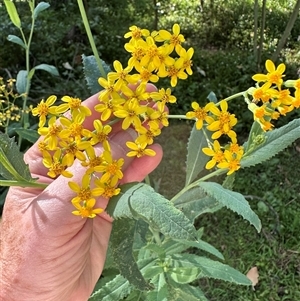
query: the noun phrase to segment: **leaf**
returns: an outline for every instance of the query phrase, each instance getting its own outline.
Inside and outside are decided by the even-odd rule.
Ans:
[[[208,299],[199,299],[199,297],[189,293],[191,292],[189,291],[185,291],[184,288],[188,285],[181,285],[181,287],[177,287],[169,285],[168,287],[169,295],[169,300],[184,301],[205,301]]]
[[[201,273],[198,277],[204,277],[217,279],[234,283],[242,285],[251,285],[251,282],[245,275],[231,267],[225,264],[203,257],[193,254],[175,254],[177,255],[172,255],[172,259],[180,262],[184,266],[188,266],[192,265],[193,267],[197,267],[201,269]]]
[[[27,83],[27,71],[25,70],[20,70],[17,75],[16,84],[16,88],[18,93],[21,94],[26,93]]]
[[[46,64],[41,64],[36,66],[32,69],[37,70],[43,70],[51,74],[51,75],[58,76],[59,76],[59,73],[56,67],[52,65]]]
[[[98,93],[99,91],[103,90],[103,87],[99,85],[98,80],[102,76],[100,71],[99,70],[95,57],[93,55],[89,56],[85,56],[83,53],[82,57],[84,69],[85,78],[86,80],[91,93],[94,94]],[[106,74],[112,70],[110,68],[102,59],[101,62],[106,73]]]
[[[4,177],[5,179],[9,180],[34,181],[29,170],[28,165],[24,161],[23,157],[23,153],[19,151],[19,149],[13,138],[9,138],[9,136],[0,132],[0,175]]]
[[[203,169],[205,165],[210,158],[202,152],[202,148],[208,146],[208,139],[211,135],[207,131],[203,129],[201,130],[197,130],[195,124],[194,125],[190,135],[187,147],[187,151],[186,172],[186,186],[192,182]]]
[[[122,193],[111,199],[107,208],[107,212],[114,218],[118,218],[126,216],[130,218],[134,215],[135,218],[140,218],[146,221],[153,229],[158,230],[163,234],[174,239],[196,240],[196,231],[194,226],[182,212],[174,207],[172,203],[154,190],[153,188],[146,184],[140,183],[134,184],[129,184],[121,185]]]
[[[133,288],[130,284],[123,276],[119,275],[109,282],[103,287],[99,290],[93,293],[89,299],[87,300],[92,301],[113,301],[120,300],[129,295]]]
[[[182,267],[168,268],[167,273],[167,274],[171,279],[180,284],[186,284],[191,282],[197,279],[200,272],[200,269],[196,267],[188,266],[180,266]]]
[[[174,201],[175,207],[182,211],[191,221],[194,221],[196,218],[205,213],[211,213],[215,212],[223,207],[223,206],[219,201],[214,198],[207,196],[202,189],[198,187],[195,187],[187,191]]]
[[[50,4],[45,2],[40,2],[35,8],[33,14],[33,18],[34,20],[38,17],[39,13],[45,10],[50,7]]]
[[[211,91],[207,97],[208,100],[212,102],[217,103],[218,101],[218,100],[215,93]]]
[[[257,267],[255,266],[250,269],[246,275],[247,279],[248,277],[252,283],[252,287],[254,291],[254,287],[258,284],[258,280],[259,276]]]
[[[17,36],[13,35],[8,35],[7,38],[7,40],[11,42],[19,45],[25,49],[27,48],[23,41]]]
[[[185,293],[191,296],[190,298],[194,297],[197,298],[198,301],[208,301],[204,294],[200,288],[195,286],[185,284],[185,285],[180,284],[173,282],[171,282],[172,287],[176,289],[179,289]],[[186,299],[189,300],[193,300],[191,299]]]
[[[152,286],[146,282],[141,273],[133,256],[133,245],[136,220],[124,219],[118,219],[113,222],[113,228],[111,238],[111,247],[112,255],[121,275],[123,276],[132,284],[138,289],[142,291],[147,290],[151,290]],[[124,230],[126,230],[126,235],[124,235]]]
[[[300,117],[290,122],[286,125],[268,132],[265,135],[264,142],[257,146],[250,154],[243,157],[241,161],[241,167],[245,168],[246,167],[253,166],[257,164],[261,163],[269,159],[277,154],[281,151],[288,147],[291,143],[300,138]],[[251,146],[249,146],[249,150],[251,150]]]
[[[35,143],[38,139],[40,136],[36,130],[20,128],[16,128],[15,130],[18,135],[32,143]]]
[[[14,25],[18,28],[21,28],[21,22],[16,8],[14,2],[13,2],[9,0],[4,0],[4,1],[6,8],[7,11],[9,15],[10,19]]]
[[[257,215],[251,208],[248,202],[242,194],[226,189],[219,184],[214,182],[200,182],[199,185],[206,193],[217,200],[222,204],[233,211],[237,213],[247,220],[255,227],[259,233],[261,229],[261,222]]]

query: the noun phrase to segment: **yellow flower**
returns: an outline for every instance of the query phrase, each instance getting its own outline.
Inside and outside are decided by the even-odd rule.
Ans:
[[[75,143],[70,143],[69,141],[65,141],[63,140],[59,142],[59,146],[61,147],[64,154],[62,157],[62,164],[69,167],[73,165],[75,157],[81,161],[84,161],[86,158],[84,154]]]
[[[202,150],[205,155],[213,157],[212,158],[211,160],[207,162],[206,167],[206,169],[210,169],[214,167],[217,163],[220,163],[224,161],[225,159],[224,153],[221,149],[221,147],[218,141],[216,139],[213,144],[213,148],[208,148],[210,147],[204,148]]]
[[[109,79],[109,77],[107,81],[105,78],[100,77],[98,80],[98,83],[104,88],[99,95],[99,100],[106,101],[107,101],[111,98],[120,98],[119,94],[122,84],[121,82],[116,83],[115,81]]]
[[[202,129],[203,125],[203,121],[205,121],[209,123],[211,123],[215,120],[210,116],[208,115],[210,106],[213,104],[211,103],[206,104],[204,108],[201,108],[197,102],[192,102],[192,104],[191,105],[194,110],[186,113],[186,117],[190,119],[196,118],[196,126],[197,130],[198,130]]]
[[[101,101],[101,103],[96,105],[94,108],[96,111],[101,113],[101,120],[104,121],[108,120],[113,112],[118,109],[122,108],[121,105],[125,103],[125,99],[124,99],[120,97],[116,98],[113,98],[105,101]]]
[[[223,100],[220,102],[220,106],[221,110],[213,103],[209,106],[209,110],[215,115],[216,119],[217,120],[211,121],[213,122],[209,121],[209,125],[207,127],[208,130],[216,132],[212,134],[212,139],[217,139],[222,135],[226,135],[230,137],[232,139],[236,137],[236,133],[232,130],[233,126],[236,125],[237,121],[234,114],[230,114],[227,110],[228,110],[228,105],[227,101]]]
[[[225,169],[229,169],[229,172],[228,170],[227,175],[229,175],[233,173],[239,169],[240,167],[240,162],[243,155],[243,151],[242,150],[238,151],[240,152],[234,153],[228,150],[225,150],[224,153],[225,161],[220,162],[217,166],[219,168]]]
[[[154,140],[153,140],[156,136],[160,135],[161,131],[158,127],[152,127],[148,128],[148,129],[142,126],[136,129],[139,134],[139,136],[136,140],[137,143],[141,144],[145,143],[148,145],[149,145],[153,144]]]
[[[59,134],[60,134],[62,130],[62,126],[56,123],[56,117],[54,116],[52,117],[51,117],[48,123],[48,127],[43,127],[38,129],[38,133],[42,136],[45,136],[44,141],[45,142],[48,144],[48,149],[51,150],[55,150],[57,147],[59,139]]]
[[[132,101],[127,101],[124,105],[122,109],[120,109],[114,112],[114,115],[119,118],[123,118],[122,127],[124,130],[128,129],[131,124],[135,126],[136,127],[140,127],[141,125],[140,115],[146,112],[147,108],[146,106],[142,106],[136,101],[130,100]]]
[[[88,168],[86,171],[86,174],[90,174],[94,172],[95,172],[95,167],[100,166],[102,163],[103,165],[104,160],[102,156],[102,153],[100,156],[96,156],[95,151],[95,149],[91,146],[85,150],[87,155],[87,159],[86,157],[84,161],[83,159],[81,165]]]
[[[43,152],[43,163],[45,167],[47,167],[49,171],[48,171],[47,175],[51,177],[52,178],[56,178],[56,177],[61,175],[65,177],[69,178],[73,176],[70,172],[66,170],[67,166],[62,163],[61,160],[61,150],[59,149],[57,150],[56,150],[53,156],[53,157],[46,151]]]
[[[178,53],[180,53],[181,47],[181,42],[182,44],[185,40],[183,35],[181,34],[180,33],[180,27],[178,24],[174,24],[172,28],[173,33],[171,33],[166,30],[159,30],[157,36],[155,36],[155,40],[159,42],[163,42],[167,41],[170,45],[173,52],[174,47],[176,51]]]
[[[140,144],[140,143],[128,141],[126,144],[129,149],[132,149],[127,154],[128,157],[137,157],[139,158],[146,155],[149,156],[155,156],[155,151],[151,149],[147,149],[147,143],[144,143],[146,142]]]
[[[101,180],[99,179],[95,180],[95,183],[97,187],[101,192],[101,196],[108,199],[114,196],[119,194],[121,190],[122,189],[118,188],[117,189],[118,181],[117,177],[113,177],[110,181],[106,182],[99,181]]]
[[[130,32],[128,32],[123,36],[126,38],[130,38],[134,40],[138,40],[142,38],[142,37],[146,37],[150,35],[150,34],[149,30],[145,29],[142,29],[134,25],[130,27],[129,28]]]
[[[273,83],[274,84],[279,88],[280,88],[283,82],[282,76],[283,77],[284,76],[283,74],[286,68],[284,64],[282,63],[276,68],[274,63],[270,60],[267,60],[265,64],[265,66],[268,72],[265,76],[265,74],[256,74],[251,78],[254,80],[258,82],[268,82],[270,87]]]
[[[271,130],[274,125],[270,123],[270,121],[272,117],[272,112],[274,111],[267,107],[267,105],[265,104],[260,107],[255,104],[256,103],[252,103],[248,105],[249,110],[254,113],[253,114],[254,120],[258,122],[261,126],[261,128],[265,131]]]
[[[124,163],[124,159],[122,158],[117,159],[119,160],[115,160],[112,158],[112,154],[108,151],[104,151],[102,156],[104,160],[104,162],[100,165],[97,166],[93,169],[97,172],[102,172],[103,174],[100,180],[102,182],[108,182],[111,178],[116,177],[119,181],[123,176],[122,167]]]
[[[74,118],[79,114],[81,114],[83,118],[91,115],[91,110],[87,107],[83,105],[82,106],[82,102],[79,98],[75,98],[68,96],[63,96],[61,99],[64,103],[58,106],[57,105],[56,112],[57,114],[61,114],[69,110],[71,110],[72,115]]]
[[[153,72],[155,68],[154,66],[150,66],[147,68],[141,65],[138,65],[135,67],[138,72],[139,72],[140,76],[140,80],[143,82],[149,82],[149,81],[154,83],[158,82],[159,78],[156,74],[153,74]]]
[[[150,95],[151,98],[157,101],[162,101],[164,104],[169,103],[175,103],[176,101],[176,97],[172,95],[171,94],[171,89],[169,88],[166,89],[162,88],[157,92],[151,92]]]
[[[72,191],[73,190],[76,194],[76,195],[71,201],[73,204],[82,202],[83,201],[87,202],[87,201],[91,200],[96,201],[94,197],[99,196],[102,194],[102,190],[101,190],[97,187],[91,189],[90,184],[90,175],[86,174],[82,177],[82,182],[81,186],[79,185],[75,182],[70,181],[68,184]]]
[[[181,47],[180,53],[178,53],[183,60],[183,67],[181,68],[185,69],[188,74],[191,75],[193,74],[193,72],[191,68],[192,66],[192,61],[191,59],[194,53],[194,49],[193,48],[189,48],[187,52],[186,49],[182,48]]]
[[[144,55],[145,55],[145,51],[143,47],[142,48],[139,44],[132,42],[128,42],[130,43],[126,43],[124,47],[127,52],[131,53],[131,57],[128,61],[128,66],[138,68],[136,67],[140,66],[140,62]]]
[[[147,115],[149,115],[149,126],[153,128],[162,126],[166,127],[169,125],[168,116],[168,111],[166,111],[165,104],[162,102],[157,102],[155,108],[148,108],[148,110],[151,110],[151,113]]]
[[[74,206],[77,210],[72,211],[72,215],[73,214],[77,216],[81,216],[83,218],[92,218],[96,217],[96,215],[101,213],[105,210],[101,208],[98,208],[94,209],[95,203],[96,202],[95,199],[89,199],[88,201],[84,201],[82,206],[80,203],[73,203]]]
[[[56,96],[52,95],[47,98],[46,102],[45,103],[43,99],[37,106],[37,107],[32,109],[32,112],[33,116],[39,116],[39,127],[43,127],[45,125],[46,121],[46,116],[50,114],[52,115],[56,115],[56,106],[52,106],[55,102],[57,98]]]
[[[92,145],[94,145],[101,142],[105,150],[110,150],[109,142],[108,141],[108,136],[111,131],[112,131],[112,127],[109,125],[103,125],[101,121],[99,120],[94,120],[93,124],[95,129],[96,130],[91,133],[92,137],[90,141]]]

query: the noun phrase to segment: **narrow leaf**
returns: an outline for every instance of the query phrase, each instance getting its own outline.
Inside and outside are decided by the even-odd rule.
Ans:
[[[5,134],[0,133],[0,173],[5,179],[10,180],[16,180],[35,181],[32,177],[27,164],[25,164],[23,157],[24,153],[20,152],[18,147],[13,138],[9,138],[9,136]]]
[[[21,94],[26,93],[27,83],[27,74],[28,74],[26,70],[20,70],[17,75],[16,84],[16,88],[18,93]]]
[[[109,282],[103,287],[99,290],[93,293],[89,299],[87,300],[92,301],[114,301],[121,300],[128,295],[129,295],[133,288],[130,284],[123,276],[119,275]]]
[[[251,208],[248,202],[242,194],[226,189],[221,185],[217,183],[213,182],[200,182],[199,185],[208,195],[216,199],[222,204],[233,211],[237,213],[250,222],[256,228],[259,233],[261,229],[261,222],[257,215]]]
[[[59,73],[56,67],[52,65],[45,64],[41,64],[34,67],[35,70],[43,70],[55,76],[59,76]]]
[[[201,273],[199,277],[204,277],[217,279],[234,283],[242,285],[251,285],[251,282],[245,275],[231,267],[225,264],[203,257],[193,254],[180,254],[182,255],[176,254],[178,255],[172,255],[172,259],[180,263],[185,266],[190,266],[197,267],[201,269]]]
[[[138,183],[134,185],[132,184],[126,184],[121,186],[122,192],[121,194],[111,199],[107,208],[107,211],[112,217],[117,218],[125,216],[130,217],[134,214],[135,218],[140,218],[146,221],[153,229],[158,230],[165,235],[175,239],[179,239],[196,240],[196,231],[193,224],[188,219],[181,211],[175,208],[171,202],[158,193],[150,186],[142,183]]]
[[[50,7],[50,4],[45,2],[40,2],[35,8],[33,14],[33,19],[36,19],[38,17],[39,13],[45,10]]]
[[[194,221],[196,218],[205,213],[212,213],[222,208],[223,206],[219,201],[214,198],[207,196],[205,192],[199,187],[195,187],[187,191],[174,201],[175,207],[182,211],[191,221]]]
[[[207,147],[208,143],[207,137],[209,137],[208,131],[204,130],[197,130],[195,124],[191,132],[188,143],[186,167],[186,185],[190,184],[197,176],[203,169],[205,165],[210,158],[202,152],[202,148]]]
[[[99,85],[98,80],[102,75],[101,74],[99,70],[98,65],[94,56],[93,55],[89,56],[82,55],[83,64],[84,68],[84,75],[91,93],[93,94],[97,93],[103,89],[103,87]],[[106,73],[106,74],[112,70],[110,68],[102,59],[101,62]]]
[[[20,128],[16,128],[15,130],[19,136],[20,136],[24,139],[28,140],[29,142],[34,143],[37,141],[40,136],[37,132],[36,130]]]
[[[7,40],[11,42],[19,45],[25,49],[27,48],[23,41],[17,36],[13,35],[8,35]]]
[[[263,162],[269,159],[277,154],[286,148],[290,145],[296,140],[300,138],[300,117],[290,122],[286,125],[268,132],[265,134],[263,143],[259,144],[252,152],[251,149],[251,145],[247,146],[250,153],[241,159],[241,167],[247,167],[255,165]]]
[[[133,256],[133,247],[135,227],[136,220],[124,219],[118,219],[113,222],[113,228],[111,238],[111,247],[112,255],[117,266],[122,276],[123,276],[132,284],[138,289],[142,291],[145,290],[149,290],[152,288],[151,285],[146,282],[141,273]],[[126,235],[124,235],[124,230],[126,230]]]
[[[13,2],[9,0],[4,0],[4,1],[6,8],[7,11],[9,15],[10,19],[14,25],[18,28],[21,28],[21,22],[16,8],[14,2]]]

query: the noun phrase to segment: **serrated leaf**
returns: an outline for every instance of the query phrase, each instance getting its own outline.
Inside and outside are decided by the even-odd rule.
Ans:
[[[197,242],[185,241],[181,241],[182,244],[184,244],[190,248],[191,247],[197,248],[207,252],[215,256],[220,259],[224,260],[224,256],[214,247],[210,244],[202,240],[198,240]]]
[[[58,76],[59,76],[59,73],[56,67],[52,65],[46,64],[41,64],[36,66],[32,69],[37,70],[42,70],[47,72],[51,74],[51,75]]]
[[[186,171],[186,186],[192,182],[203,169],[205,165],[210,158],[202,152],[202,148],[207,147],[208,143],[208,140],[211,135],[205,129],[197,130],[195,124],[194,125],[190,135],[187,146],[187,150]]]
[[[29,170],[28,165],[24,161],[23,157],[24,153],[20,152],[18,147],[13,138],[9,138],[7,134],[0,133],[0,175],[4,177],[5,179],[10,180],[19,180],[34,181]]]
[[[121,300],[128,295],[129,295],[133,288],[130,284],[123,276],[119,275],[109,282],[103,287],[99,290],[93,293],[89,299],[87,300],[92,301],[114,301]]]
[[[17,75],[16,84],[16,88],[18,93],[21,94],[26,93],[27,83],[27,74],[28,74],[26,70],[20,70]]]
[[[36,130],[20,128],[16,128],[15,130],[18,135],[32,143],[35,143],[38,139],[40,136]]]
[[[256,165],[265,161],[269,159],[277,154],[286,148],[290,145],[296,140],[300,138],[300,117],[290,122],[286,125],[268,132],[265,135],[264,143],[259,145],[248,155],[242,158],[241,163],[241,167],[243,168]],[[251,149],[251,145],[247,148]]]
[[[134,258],[133,253],[133,245],[136,220],[127,219],[123,218],[113,221],[113,228],[111,236],[111,247],[112,255],[121,275],[123,276],[132,284],[138,289],[142,291],[146,290],[150,290],[152,287],[143,277]],[[124,229],[126,229],[126,235],[124,235]]]
[[[195,286],[184,284],[184,285],[176,283],[177,282],[170,281],[170,286],[171,286],[176,289],[179,289],[187,294],[188,294],[192,297],[189,298],[195,297],[199,301],[208,301],[204,294],[200,288]],[[192,299],[187,299],[190,300]]]
[[[26,45],[24,43],[18,36],[12,35],[8,35],[7,38],[7,40],[11,42],[19,45],[25,49],[26,49]]]
[[[91,93],[94,94],[98,93],[99,91],[103,90],[103,87],[99,85],[98,80],[102,75],[98,67],[97,61],[93,55],[87,56],[86,57],[83,53],[82,58],[84,73],[86,81]],[[111,71],[110,67],[102,60],[101,61],[102,65],[106,73],[106,74]]]
[[[168,276],[174,281],[181,284],[185,284],[190,283],[198,278],[199,272],[200,274],[200,269],[196,267],[188,266],[189,267],[183,266],[182,267],[168,268],[167,273]]]
[[[175,207],[182,211],[191,221],[194,221],[196,218],[205,213],[211,213],[215,212],[224,206],[214,198],[207,196],[202,189],[198,187],[195,187],[187,191],[174,201]]]
[[[9,0],[4,0],[5,6],[11,21],[17,28],[21,28],[21,22],[19,16],[19,15],[15,6],[14,2],[13,2]]]
[[[248,202],[242,194],[226,189],[221,185],[217,183],[213,182],[200,182],[199,185],[207,194],[215,199],[223,205],[242,216],[243,218],[247,220],[255,227],[259,233],[261,229],[261,222],[257,215],[251,208]]]
[[[50,7],[50,4],[45,2],[40,2],[35,8],[33,14],[33,19],[36,19],[38,17],[39,13],[45,10]]]
[[[180,288],[178,287],[168,286],[169,296],[170,299],[168,300],[185,301],[201,301],[201,298],[200,300],[196,297],[186,292]]]
[[[217,279],[234,283],[242,285],[251,285],[251,281],[243,274],[237,270],[225,264],[203,257],[193,254],[175,254],[177,255],[172,255],[172,259],[178,261],[183,265],[187,266],[192,265],[193,267],[197,267],[201,269],[201,273],[199,277],[204,277]]]

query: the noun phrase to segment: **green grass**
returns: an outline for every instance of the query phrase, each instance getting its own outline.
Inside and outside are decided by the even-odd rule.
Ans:
[[[262,230],[259,234],[251,225],[236,214],[226,209],[222,209],[215,213],[201,216],[195,226],[205,228],[203,239],[212,244],[222,252],[225,258],[225,263],[230,265],[244,273],[254,266],[258,266],[259,282],[255,288],[239,286],[219,281],[203,279],[194,284],[200,286],[206,294],[210,301],[295,301],[300,300],[300,182],[299,178],[300,142],[298,141],[289,148],[269,161],[254,167],[239,171],[236,176],[235,185],[235,190],[244,194],[247,198],[252,208],[258,215],[262,222]],[[186,144],[191,126],[183,122],[179,124],[174,124],[164,130],[158,141],[164,147],[164,157],[162,163],[152,175],[153,182],[160,193],[169,198],[182,188],[185,179],[184,174],[186,151]]]

